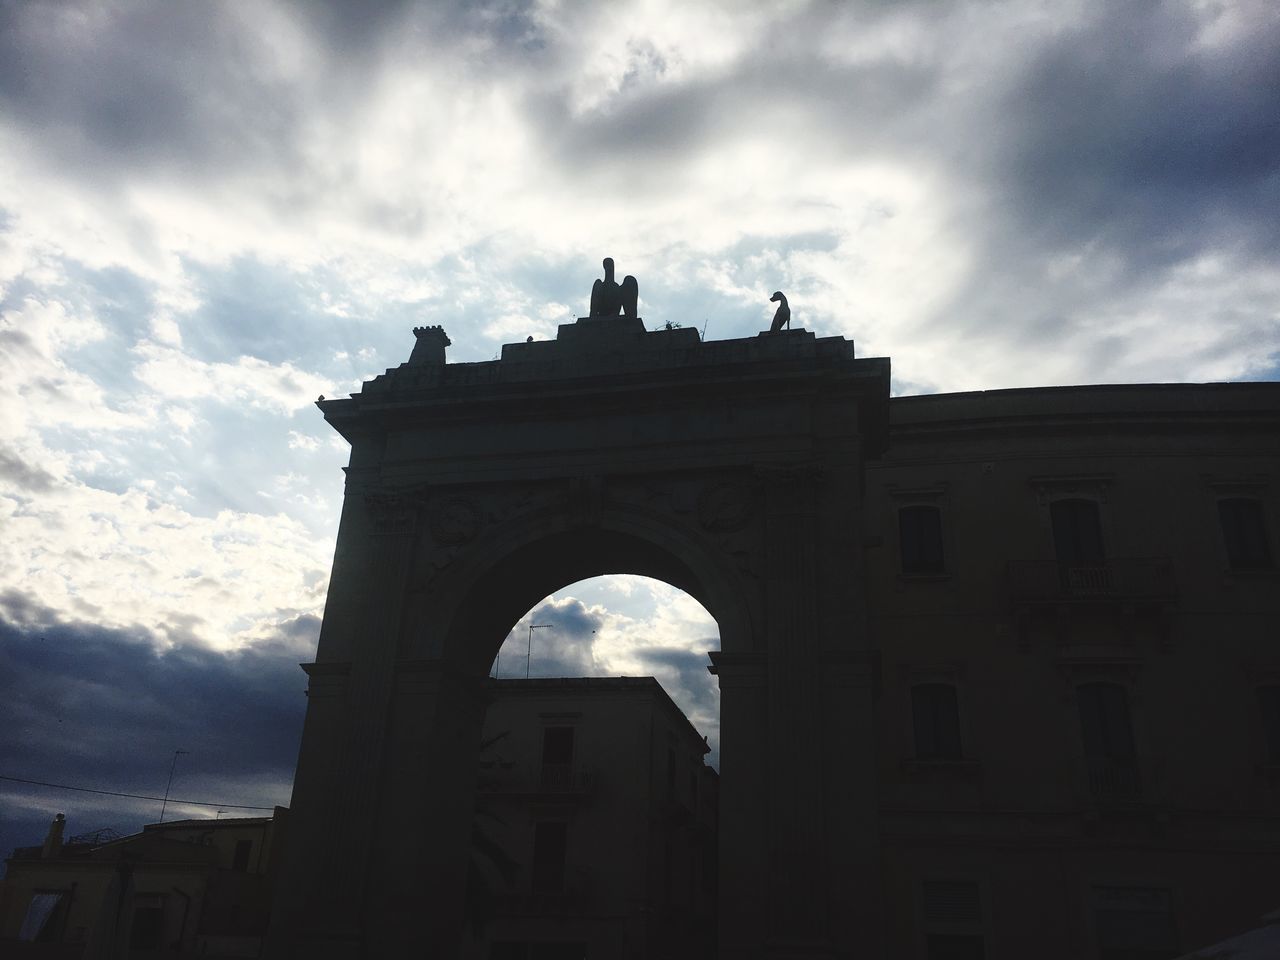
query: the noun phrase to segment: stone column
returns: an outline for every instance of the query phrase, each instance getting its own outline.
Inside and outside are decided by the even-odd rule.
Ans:
[[[345,697],[322,696],[309,704],[295,790],[298,805],[292,812],[291,834],[278,887],[278,914],[273,920],[269,956],[351,957],[360,955],[368,923],[366,891],[379,797],[403,600],[415,533],[417,507],[412,501],[372,494],[365,497],[364,558],[359,583],[332,584],[331,589],[363,590],[363,614],[349,664],[312,664],[312,687],[318,692],[331,692],[336,679]],[[343,529],[339,538],[361,537],[361,530]],[[341,744],[335,752],[326,749],[334,742]]]
[[[460,673],[445,661],[401,661],[396,668],[394,701],[390,718],[382,791],[372,839],[374,869],[370,874],[368,895],[370,924],[365,937],[370,956],[457,957],[461,947],[477,773],[477,757],[485,708],[484,679]]]
[[[766,671],[762,654],[735,654],[717,651],[709,654],[714,666],[708,669],[718,677],[720,692],[720,768],[718,953],[722,960],[759,960],[766,955],[768,892],[768,839],[767,792],[768,738],[766,708]]]
[[[872,959],[882,957],[884,925],[882,903],[883,873],[879,840],[874,703],[878,660],[872,652],[852,651],[823,653],[822,723],[824,804],[828,858],[826,865],[833,956]]]
[[[817,552],[819,540],[816,494],[820,478],[805,467],[770,471],[766,475],[766,618],[768,745],[769,867],[769,956],[824,955],[829,947],[827,906],[825,812],[823,805],[821,703]]]

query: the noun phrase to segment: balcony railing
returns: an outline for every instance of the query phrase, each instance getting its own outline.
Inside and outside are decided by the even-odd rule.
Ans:
[[[1177,597],[1171,562],[1165,558],[1131,558],[1110,560],[1095,564],[1068,564],[1055,561],[1011,561],[1008,568],[1011,599],[1024,602],[1169,601]]]
[[[590,779],[586,770],[569,763],[543,763],[540,768],[538,783],[540,789],[547,792],[581,792],[588,787]]]
[[[482,771],[479,788],[482,793],[501,795],[525,795],[558,794],[584,795],[590,791],[592,782],[591,772],[588,768],[572,764],[543,764],[533,768],[487,769]]]
[[[1136,761],[1132,759],[1123,759],[1103,757],[1088,757],[1087,761],[1089,773],[1090,789],[1094,797],[1101,800],[1137,800],[1141,795],[1141,780]]]
[[[528,890],[501,893],[494,898],[495,913],[504,916],[572,916],[592,912],[595,905],[595,886],[592,881],[592,873],[582,868],[563,864],[551,877],[546,870],[540,875],[536,872],[530,876]]]

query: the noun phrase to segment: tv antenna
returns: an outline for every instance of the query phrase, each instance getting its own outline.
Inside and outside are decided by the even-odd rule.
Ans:
[[[177,762],[179,756],[189,752],[178,748],[174,753],[173,759],[162,805],[162,809],[159,822],[163,823],[171,786]]]
[[[532,632],[536,629],[550,628],[554,626],[553,624],[534,624],[530,623],[528,630],[528,636],[526,662],[526,679],[529,679],[530,673],[531,650]]]

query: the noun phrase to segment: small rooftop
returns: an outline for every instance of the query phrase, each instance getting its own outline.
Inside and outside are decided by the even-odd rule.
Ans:
[[[706,740],[658,681],[653,676],[637,677],[620,676],[616,677],[560,677],[538,678],[488,678],[489,689],[496,694],[555,694],[575,696],[590,695],[604,695],[625,691],[631,691],[656,697],[679,719],[693,737],[703,743],[704,753],[710,750]]]

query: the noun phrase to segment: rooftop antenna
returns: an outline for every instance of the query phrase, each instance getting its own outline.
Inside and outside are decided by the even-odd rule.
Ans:
[[[526,679],[529,679],[530,672],[531,650],[532,631],[536,629],[549,628],[554,624],[534,624],[530,623],[528,630],[528,637],[526,663]]]
[[[700,339],[705,343],[705,335],[708,322],[708,318],[704,318],[704,324],[701,333]]]
[[[178,748],[174,753],[174,755],[162,805],[162,809],[159,822],[163,823],[170,790],[179,755],[186,754],[189,752]]]

